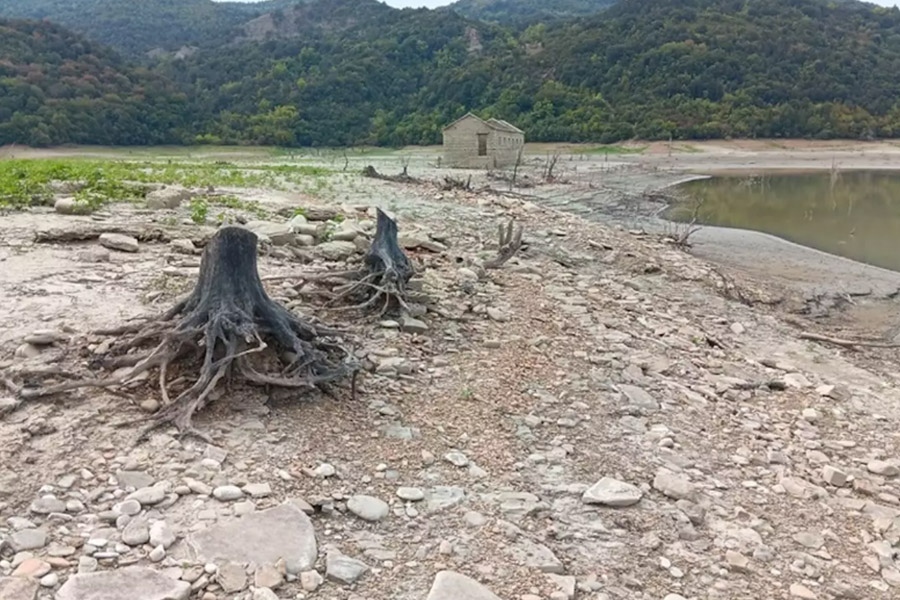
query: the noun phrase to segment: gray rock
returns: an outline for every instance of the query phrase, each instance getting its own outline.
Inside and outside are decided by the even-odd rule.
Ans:
[[[376,522],[381,520],[388,516],[389,512],[389,505],[380,499],[375,497],[364,495],[355,495],[348,500],[347,505],[348,510],[360,518],[367,521]]]
[[[650,412],[657,412],[660,408],[659,403],[647,392],[643,389],[632,385],[623,384],[618,386],[619,390],[627,399],[629,403],[629,407],[637,410],[643,413]]]
[[[420,320],[407,316],[405,316],[400,319],[400,326],[401,330],[407,333],[424,333],[428,331],[428,327],[427,324]]]
[[[254,575],[254,583],[255,587],[261,587],[265,588],[276,589],[282,585],[284,580],[284,577],[280,571],[273,565],[264,565],[257,568]]]
[[[801,545],[812,550],[817,550],[825,544],[825,539],[821,533],[814,531],[804,531],[794,535],[794,540]]]
[[[187,189],[180,187],[166,187],[166,188],[155,190],[147,194],[145,199],[147,207],[153,209],[174,209],[179,207],[181,203],[191,198],[193,194]]]
[[[99,563],[97,559],[89,556],[80,556],[78,564],[78,573],[90,573],[94,572],[98,569]]]
[[[92,573],[81,573],[71,576],[57,593],[56,600],[188,600],[191,588],[190,584],[184,581],[175,580],[150,568],[140,567],[127,567],[115,570]]]
[[[425,498],[425,494],[423,490],[413,487],[402,487],[397,490],[397,496],[406,501],[418,502]]]
[[[445,460],[458,467],[464,467],[469,464],[469,460],[464,453],[458,450],[452,450],[445,455]]]
[[[191,239],[183,238],[176,239],[173,239],[169,244],[172,249],[177,253],[191,255],[197,254],[198,250]]]
[[[140,502],[133,500],[126,500],[119,504],[116,509],[120,514],[130,516],[134,516],[140,513],[142,508]]]
[[[639,502],[644,494],[637,486],[608,477],[604,477],[595,484],[583,494],[582,499],[586,504],[597,504],[614,507],[625,507],[633,505]]]
[[[243,489],[244,492],[255,498],[262,498],[271,495],[271,486],[267,483],[246,484]]]
[[[176,540],[176,534],[168,524],[166,521],[156,521],[150,526],[149,533],[149,543],[155,547],[160,545],[167,550]]]
[[[52,588],[56,586],[59,581],[59,577],[57,573],[52,573],[52,572],[40,578],[39,582],[42,587]]]
[[[126,235],[113,233],[105,233],[100,236],[99,241],[100,245],[113,250],[117,250],[125,252],[134,253],[138,252],[139,244],[135,238]]]
[[[280,559],[285,559],[288,573],[297,574],[303,571],[312,569],[317,557],[317,545],[312,523],[303,511],[291,502],[274,508],[253,513],[203,529],[188,536],[183,547],[191,560],[197,562],[218,564],[228,561],[237,563],[274,564]]]
[[[52,496],[46,496],[32,502],[30,506],[30,512],[37,514],[65,513],[65,502]]]
[[[154,547],[148,555],[149,561],[156,563],[161,562],[166,556],[166,550],[164,546],[160,545]]]
[[[143,506],[150,506],[158,504],[164,500],[166,496],[166,491],[162,486],[148,487],[141,488],[130,494],[126,498],[126,500],[136,500]]]
[[[694,485],[684,476],[663,469],[657,472],[653,482],[653,487],[665,495],[676,500],[683,499],[692,501],[696,501],[696,491]]]
[[[300,574],[300,582],[303,590],[309,592],[314,592],[324,581],[323,577],[316,571],[305,571]]]
[[[398,239],[399,244],[406,249],[414,249],[421,248],[438,253],[443,252],[448,249],[445,245],[432,239],[426,232],[420,231],[407,231],[400,232]]]
[[[430,489],[426,494],[425,505],[427,512],[434,513],[457,505],[461,503],[465,500],[465,490],[459,487],[437,486]]]
[[[0,577],[0,600],[33,600],[37,593],[39,586],[38,582],[30,579],[15,577]]]
[[[262,221],[250,221],[244,226],[248,229],[256,234],[261,238],[270,240],[272,244],[278,246],[290,244],[294,241],[295,235],[294,231],[289,223],[277,223]]]
[[[336,208],[324,206],[312,206],[305,208],[303,217],[304,215],[307,221],[329,221],[338,217],[340,213]]]
[[[255,588],[252,593],[251,600],[279,600],[278,596],[271,589],[262,587],[264,588]]]
[[[362,577],[370,568],[365,563],[342,554],[336,551],[330,551],[326,557],[326,579],[348,585],[354,583]]]
[[[20,530],[13,533],[10,539],[13,550],[17,552],[29,550],[33,550],[43,548],[47,542],[47,533],[42,529],[29,529]]]
[[[63,197],[56,200],[54,206],[55,212],[66,215],[83,215],[90,214],[91,210],[90,206],[87,203],[79,202],[74,198],[70,197]]]
[[[514,542],[504,547],[506,551],[515,562],[522,566],[530,568],[535,568],[545,573],[563,574],[565,569],[562,563],[549,548],[544,545],[532,541],[524,537],[521,537]]]
[[[848,475],[842,470],[836,467],[827,464],[823,469],[823,479],[830,484],[837,487],[844,487],[848,482]]]
[[[341,241],[331,241],[319,245],[315,247],[315,254],[322,259],[330,261],[337,261],[347,259],[356,253],[357,249],[356,245],[351,242]]]
[[[232,485],[224,485],[215,488],[212,493],[213,497],[220,501],[231,501],[239,499],[243,497],[243,492],[239,487]]]
[[[246,570],[242,564],[227,562],[219,565],[216,576],[216,581],[222,588],[224,592],[229,594],[239,592],[246,588],[248,581]]]
[[[890,462],[879,460],[872,460],[866,465],[869,472],[887,477],[897,477],[900,473],[900,467]]]
[[[500,598],[476,581],[468,577],[452,571],[441,571],[436,576],[426,600],[500,600]]]
[[[129,546],[138,546],[147,543],[150,539],[149,525],[145,519],[134,519],[126,526],[122,532],[122,541]]]
[[[116,473],[116,479],[121,487],[139,489],[152,487],[156,480],[144,471],[131,471],[121,470]]]

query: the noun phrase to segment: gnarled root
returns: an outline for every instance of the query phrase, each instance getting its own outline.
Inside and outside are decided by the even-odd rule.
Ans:
[[[104,361],[109,366],[130,365],[130,370],[124,376],[65,382],[55,386],[21,389],[20,398],[33,398],[86,387],[110,388],[127,383],[147,371],[156,369],[163,406],[153,415],[150,427],[142,435],[162,425],[173,424],[183,434],[189,433],[208,439],[192,427],[192,416],[210,402],[212,392],[223,378],[233,376],[253,384],[312,389],[355,375],[357,368],[350,352],[341,346],[333,331],[300,319],[269,298],[262,286],[257,270],[256,235],[241,227],[224,227],[212,238],[203,256],[198,283],[191,295],[160,317],[148,321],[139,329],[130,324],[120,330],[130,335],[112,346]],[[196,368],[200,372],[193,383],[184,388],[182,375],[170,383],[169,374],[174,366],[182,372],[187,368]],[[283,363],[274,375],[259,367],[273,362]]]
[[[495,269],[499,268],[514,256],[518,252],[522,245],[523,227],[515,227],[515,222],[511,219],[505,227],[502,223],[498,229],[498,251],[497,256],[485,262],[483,266],[487,269]]]

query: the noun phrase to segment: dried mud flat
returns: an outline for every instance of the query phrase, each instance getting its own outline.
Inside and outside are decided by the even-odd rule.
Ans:
[[[423,316],[427,329],[363,320],[319,307],[284,280],[267,284],[273,298],[329,322],[345,320],[363,342],[359,352],[370,364],[357,399],[227,388],[196,420],[214,446],[162,432],[135,446],[137,430],[117,425],[155,407],[157,388],[145,381],[113,393],[88,390],[23,404],[0,419],[0,599],[218,599],[429,600],[891,598],[900,593],[900,461],[897,432],[900,410],[895,349],[850,350],[803,341],[798,334],[825,327],[766,301],[791,292],[705,263],[653,235],[629,233],[540,198],[368,181],[363,188],[337,189],[330,202],[350,223],[367,221],[372,204],[392,210],[402,231],[418,232],[407,245],[441,314]],[[115,204],[102,220],[38,212],[4,215],[0,228],[0,369],[82,368],[105,338],[89,333],[129,317],[163,310],[196,274],[200,259],[181,243],[146,240],[132,253],[98,249],[96,242],[35,243],[35,230],[116,225],[138,231],[177,222],[176,239],[202,234],[182,209],[157,212]],[[492,248],[496,225],[510,218],[525,226],[527,246],[501,270],[482,271],[478,263]],[[266,245],[259,259],[263,277],[313,271],[324,261],[302,262],[292,248]],[[324,203],[295,195],[239,191],[279,207]]]

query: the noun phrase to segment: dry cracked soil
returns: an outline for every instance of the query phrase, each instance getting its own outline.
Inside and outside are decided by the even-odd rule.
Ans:
[[[883,599],[900,597],[900,459],[897,435],[900,407],[894,349],[840,347],[800,340],[800,334],[823,326],[760,299],[779,294],[698,259],[657,236],[623,230],[520,194],[439,190],[433,186],[366,181],[363,189],[320,204],[340,211],[349,243],[305,247],[283,217],[252,225],[270,236],[260,250],[260,270],[271,296],[298,312],[345,325],[361,340],[356,352],[367,368],[356,398],[226,386],[195,421],[213,444],[160,431],[139,444],[134,421],[160,405],[155,382],[140,379],[109,390],[87,389],[22,403],[0,390],[0,600],[314,599],[319,600],[480,600]],[[114,204],[97,216],[68,216],[44,209],[8,214],[0,222],[0,367],[10,388],[32,376],[82,374],[110,342],[93,331],[167,308],[196,277],[204,228],[191,224],[185,207],[157,210]],[[370,233],[373,205],[391,209],[434,310],[412,321],[372,320],[319,305],[291,277],[350,261]],[[481,263],[495,251],[495,226],[512,218],[525,228],[525,246],[503,269],[483,270]],[[38,242],[36,231],[121,232],[136,239]],[[256,190],[253,197],[285,209],[311,199]]]

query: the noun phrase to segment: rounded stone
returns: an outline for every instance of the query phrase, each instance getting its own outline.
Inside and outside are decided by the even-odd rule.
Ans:
[[[350,498],[347,503],[348,510],[360,518],[367,521],[373,522],[380,521],[389,515],[389,507],[387,503],[375,497],[364,495],[357,495]]]

